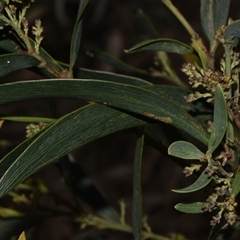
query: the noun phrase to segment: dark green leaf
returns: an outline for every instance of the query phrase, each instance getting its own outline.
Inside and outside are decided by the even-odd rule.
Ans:
[[[39,61],[32,57],[28,55],[24,55],[15,53],[11,53],[11,54],[0,55],[0,77],[1,77],[7,74],[20,69],[23,69],[39,65]]]
[[[70,70],[72,70],[72,69],[75,64],[78,54],[80,46],[82,31],[82,16],[85,9],[89,1],[90,0],[81,0],[79,3],[79,7],[77,16],[73,31],[71,40],[70,51]]]
[[[230,239],[230,237],[240,230],[240,221],[237,220],[235,224],[231,225],[227,224],[224,225],[216,235],[212,238],[209,240],[225,240]]]
[[[214,111],[213,122],[212,126],[211,133],[208,145],[208,148],[211,153],[213,153],[217,147],[218,147],[222,140],[225,134],[227,126],[227,118],[228,116],[226,104],[223,91],[222,90],[220,86],[218,85],[215,92],[214,103]]]
[[[131,85],[142,86],[147,85],[151,85],[153,84],[149,82],[140,78],[130,76],[119,74],[108,72],[95,70],[80,68],[78,69],[76,69],[75,72],[74,76],[77,78],[88,79],[94,79],[110,81],[114,82],[125,83]]]
[[[201,5],[200,9],[201,17],[201,22],[203,30],[210,43],[214,40],[215,35],[216,31],[220,26],[225,25],[227,21],[229,8],[230,4],[230,0],[201,0]]]
[[[188,193],[197,191],[203,188],[209,184],[212,178],[208,177],[208,175],[203,171],[202,173],[194,183],[187,187],[182,189],[175,189],[171,190],[174,192],[181,193]]]
[[[195,119],[173,102],[168,100],[168,96],[162,96],[148,89],[120,83],[94,80],[60,79],[50,79],[44,80],[25,81],[3,84],[0,87],[0,104],[27,99],[38,98],[60,97],[67,98],[78,98],[105,104],[112,107],[116,107],[124,110],[139,114],[152,119],[170,124],[182,130],[201,141],[204,143],[208,143],[208,134],[205,129],[202,128]]]
[[[225,30],[225,37],[226,41],[231,41],[235,38],[240,38],[240,20],[235,20],[237,21],[234,21],[227,26]]]
[[[233,181],[231,195],[232,197],[236,197],[240,191],[240,172],[238,172],[235,177]]]
[[[143,39],[156,38],[160,35],[159,34],[157,30],[154,26],[150,20],[143,11],[141,8],[140,10],[138,10],[136,14],[131,14],[130,16],[133,27],[135,32],[137,36],[141,37]]]
[[[134,239],[139,240],[143,239],[142,238],[142,196],[141,181],[142,161],[143,154],[144,140],[144,134],[143,134],[138,138],[135,151],[134,162],[133,184],[133,202],[132,219],[133,229]]]
[[[193,214],[199,213],[203,213],[204,211],[202,209],[203,203],[201,202],[194,202],[192,203],[180,203],[176,205],[175,204],[175,209],[181,212]]]
[[[200,159],[204,157],[204,153],[199,150],[196,146],[189,142],[182,141],[179,141],[172,143],[168,149],[168,154],[179,158],[191,160],[194,159]]]
[[[126,53],[133,53],[135,52],[148,50],[155,51],[161,51],[174,53],[181,54],[189,54],[193,52],[193,48],[188,45],[179,41],[171,39],[160,38],[158,39],[144,41],[134,46],[128,50],[125,50]]]
[[[18,46],[14,41],[7,39],[3,39],[5,40],[1,40],[0,43],[0,48],[4,50],[12,53],[16,53],[16,49]]]
[[[114,56],[108,53],[101,51],[90,51],[92,52],[88,52],[88,55],[92,57],[95,57],[100,60],[106,63],[107,63],[112,66],[116,69],[123,71],[127,73],[142,74],[149,75],[151,74],[147,71],[136,67],[134,67],[131,65],[127,64]]]
[[[29,228],[34,226],[34,225],[39,223],[43,221],[44,219],[43,217],[37,216],[23,216],[25,217],[14,218],[4,219],[0,219],[0,224],[1,240],[5,240],[14,239],[11,237],[18,237],[21,233],[23,231],[28,229]]]
[[[44,166],[56,160],[77,148],[87,143],[99,138],[121,130],[146,124],[145,122],[129,115],[103,105],[94,104],[90,104],[75,111],[61,118],[40,132],[24,142],[3,158],[0,162],[0,197],[4,195],[23,180]]]

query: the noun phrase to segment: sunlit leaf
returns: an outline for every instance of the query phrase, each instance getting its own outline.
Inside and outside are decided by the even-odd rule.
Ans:
[[[190,160],[193,159],[200,159],[204,157],[204,153],[199,150],[196,146],[189,142],[181,141],[177,141],[179,142],[175,142],[170,145],[168,150],[168,154],[176,157]]]
[[[175,205],[175,209],[181,212],[193,214],[199,213],[203,213],[204,211],[202,210],[203,204],[202,202],[194,202],[192,203],[177,203],[179,204]]]
[[[127,50],[124,51],[127,53],[132,53],[140,51],[144,51],[148,50],[155,51],[161,51],[173,53],[182,54],[189,54],[193,52],[193,48],[188,45],[186,45],[186,44],[176,40],[163,38],[161,38],[157,39],[144,41],[138,44]]]
[[[215,92],[214,103],[214,111],[213,122],[212,126],[211,133],[208,145],[208,148],[211,153],[213,153],[217,147],[218,147],[222,140],[225,134],[227,126],[227,119],[228,115],[227,111],[226,102],[224,96],[224,94],[220,86],[218,85]]]
[[[210,176],[209,178],[206,172],[205,174],[204,170],[202,173],[194,183],[187,187],[182,189],[172,189],[173,192],[182,193],[188,193],[197,191],[203,188],[209,184],[212,179]]]

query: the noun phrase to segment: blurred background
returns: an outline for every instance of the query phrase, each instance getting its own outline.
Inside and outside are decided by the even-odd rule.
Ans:
[[[139,36],[134,28],[139,27],[132,20],[137,13],[141,10],[147,15],[157,29],[162,38],[173,38],[190,44],[190,36],[176,19],[160,0],[91,0],[84,14],[82,41],[77,66],[90,69],[124,73],[97,59],[89,56],[88,52],[94,50],[103,50],[134,66],[149,70],[153,65],[154,53],[145,52],[128,55],[124,53],[123,49],[128,49],[146,38],[146,36]],[[202,193],[183,195],[171,192],[171,189],[183,188],[193,181],[193,179],[186,179],[182,173],[182,169],[151,147],[145,146],[142,177],[143,197],[143,212],[148,218],[148,222],[154,232],[171,237],[175,233],[183,233],[188,239],[197,240],[207,239],[207,235],[210,230],[209,222],[212,216],[208,214],[200,215],[190,215],[179,213],[174,209],[174,205],[182,201],[204,200],[206,196]],[[122,197],[127,205],[127,221],[131,224],[133,159],[136,137],[132,130],[127,130],[95,141],[73,152],[74,156],[84,172],[88,175],[98,189],[110,204],[119,210],[118,202]],[[44,29],[42,47],[55,58],[68,64],[71,34],[74,24],[78,7],[78,0],[64,0],[47,1],[35,0],[27,15],[30,25],[34,24],[35,19],[41,19]],[[68,240],[78,236],[81,232],[80,225],[68,217],[58,217],[37,223],[33,239],[38,240],[48,239],[57,240]],[[32,100],[1,106],[1,112],[8,114],[39,116],[52,116],[47,100]],[[51,164],[37,173],[35,177],[41,177],[46,185],[55,193],[60,195],[67,199],[71,199],[72,195],[62,180],[61,175],[55,165]],[[200,1],[172,0],[199,35],[203,36],[200,23]],[[25,138],[25,130],[26,124],[6,122],[1,130],[0,139],[18,143]],[[86,102],[66,99],[57,99],[57,116],[61,116],[82,106]],[[42,77],[28,70],[19,70],[1,79],[1,82],[8,82],[26,79],[38,79]],[[102,231],[97,239],[119,240],[124,239],[133,239],[132,235],[108,231]],[[233,0],[231,5],[230,16],[235,20],[240,18],[240,1]],[[180,71],[183,59],[175,55],[170,55],[174,68],[186,83],[185,77]],[[170,84],[164,79],[145,76],[144,79],[158,84]],[[239,239],[239,234],[230,239]],[[45,200],[50,205],[54,203]]]

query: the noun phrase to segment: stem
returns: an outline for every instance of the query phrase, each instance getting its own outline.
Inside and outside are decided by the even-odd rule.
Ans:
[[[82,227],[89,226],[93,226],[99,229],[108,229],[120,231],[128,233],[132,233],[133,231],[132,227],[131,226],[127,224],[123,224],[120,222],[116,222],[105,219],[102,218],[95,215],[88,215],[86,216],[80,217],[76,219],[78,221],[82,223]],[[151,232],[146,231],[142,231],[142,233],[143,239],[162,240],[169,240],[171,239]]]
[[[184,17],[179,11],[172,3],[171,0],[162,0],[162,1],[175,16],[181,23],[189,33],[192,37],[196,36],[197,34],[195,31]]]

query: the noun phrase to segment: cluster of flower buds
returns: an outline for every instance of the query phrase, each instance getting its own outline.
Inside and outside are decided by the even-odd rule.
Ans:
[[[40,122],[40,123],[37,124],[31,123],[26,126],[26,137],[29,138],[36,134],[40,131],[45,128],[47,124],[45,123]]]

